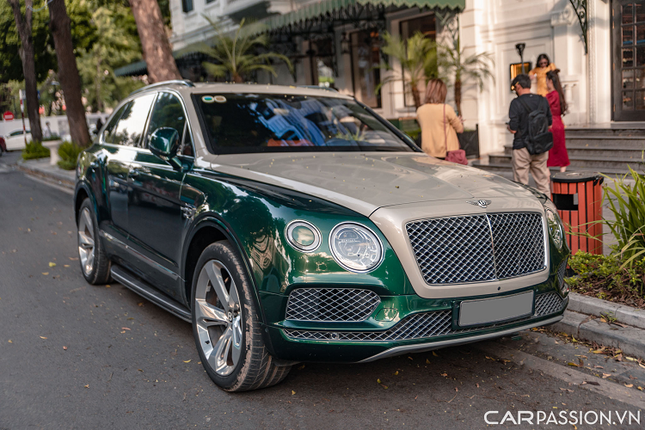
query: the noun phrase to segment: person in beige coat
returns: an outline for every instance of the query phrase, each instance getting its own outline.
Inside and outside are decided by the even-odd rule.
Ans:
[[[447,92],[447,88],[444,82],[440,79],[433,79],[428,82],[425,103],[417,109],[417,120],[421,128],[422,150],[429,155],[441,159],[445,159],[447,152],[460,149],[457,133],[462,133],[464,129],[462,121],[456,114],[453,108],[445,103]]]

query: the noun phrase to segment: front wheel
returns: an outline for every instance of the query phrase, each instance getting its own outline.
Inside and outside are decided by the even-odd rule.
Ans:
[[[203,365],[210,378],[221,388],[230,392],[237,392],[265,388],[281,382],[288,374],[291,366],[277,366],[276,361],[268,352],[263,342],[257,309],[252,298],[252,288],[241,259],[228,241],[222,241],[209,245],[199,258],[193,278],[192,295],[193,310],[192,314],[194,339]]]

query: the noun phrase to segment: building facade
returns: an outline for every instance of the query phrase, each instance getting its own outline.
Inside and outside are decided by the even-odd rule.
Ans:
[[[293,74],[284,66],[278,64],[278,77],[260,73],[256,78],[260,83],[333,86],[343,93],[352,94],[388,119],[414,116],[415,106],[400,78],[383,83],[392,74],[400,77],[400,66],[392,59],[384,58],[380,50],[384,30],[406,39],[418,31],[442,44],[454,34],[454,24],[465,56],[487,52],[493,61],[491,65],[492,78],[486,80],[481,91],[476,82],[464,81],[462,113],[467,128],[478,128],[481,154],[498,152],[513,139],[506,129],[509,105],[514,96],[509,83],[521,64],[516,44],[524,44],[522,59],[528,68],[535,68],[537,56],[544,52],[559,69],[569,108],[564,120],[566,124],[604,127],[627,122],[645,122],[645,1],[612,0],[321,0],[260,1],[256,0],[171,0],[173,34],[171,39],[181,72],[185,77],[198,80],[205,77],[200,65],[203,58],[191,51],[195,44],[212,41],[213,31],[204,16],[220,21],[224,27],[234,28],[243,18],[262,21],[272,40],[272,50],[285,54],[292,60],[295,68]],[[377,68],[388,60],[392,70]]]

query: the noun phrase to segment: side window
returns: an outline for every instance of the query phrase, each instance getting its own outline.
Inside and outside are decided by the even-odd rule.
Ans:
[[[130,104],[125,104],[112,116],[105,129],[102,136],[104,142],[109,143],[113,143],[114,133],[115,127],[117,123],[124,111],[128,106]]]
[[[161,93],[158,97],[151,115],[150,121],[144,147],[148,147],[148,140],[154,131],[161,127],[174,128],[178,133],[182,143],[179,154],[193,156],[192,149],[192,143],[188,129],[184,111],[181,103],[179,99],[176,95],[169,93]]]
[[[138,146],[143,134],[147,118],[155,95],[149,94],[137,98],[127,105],[117,125],[113,143],[128,146]]]

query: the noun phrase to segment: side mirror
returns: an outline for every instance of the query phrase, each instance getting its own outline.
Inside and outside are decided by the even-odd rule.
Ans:
[[[149,148],[152,153],[163,160],[171,164],[176,169],[181,169],[181,164],[175,158],[178,154],[180,144],[179,141],[179,134],[175,129],[167,127],[159,127],[152,134],[149,141]]]
[[[177,154],[179,147],[179,134],[175,129],[167,127],[160,127],[155,130],[150,137],[149,146],[150,149],[153,154],[163,159],[174,158]]]

